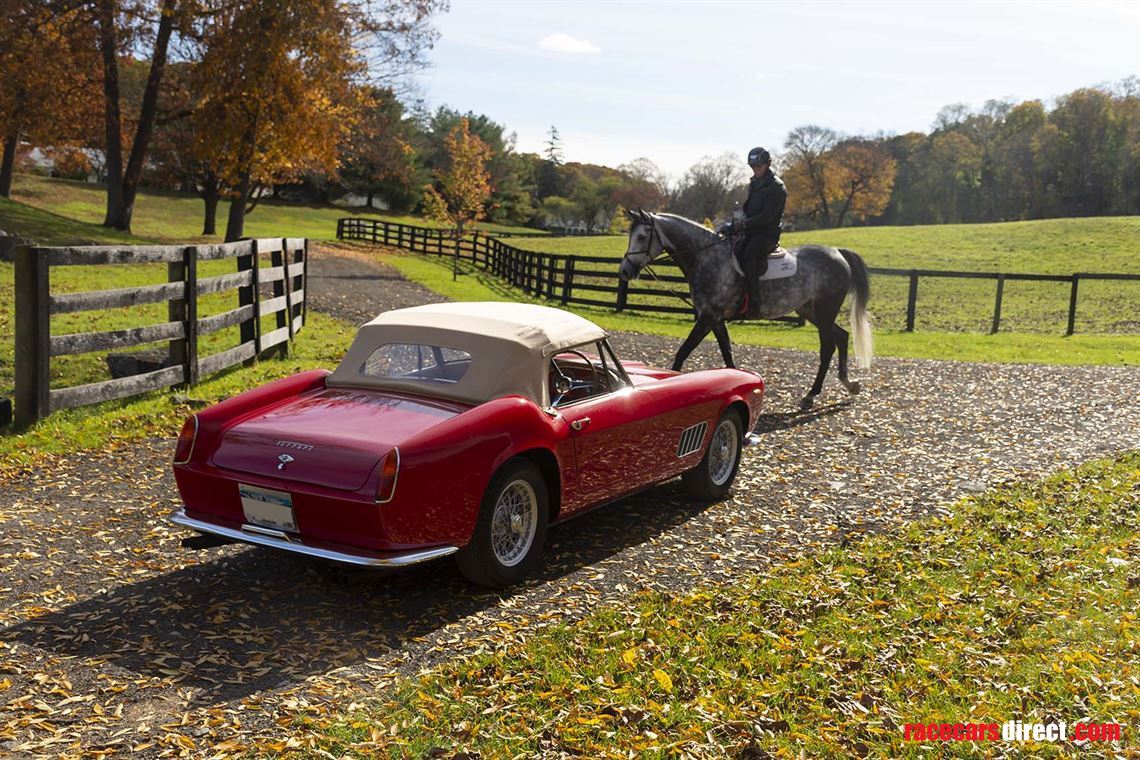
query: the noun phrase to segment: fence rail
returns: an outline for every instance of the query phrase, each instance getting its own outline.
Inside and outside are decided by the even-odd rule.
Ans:
[[[305,322],[308,241],[304,238],[247,240],[217,245],[124,247],[104,246],[56,248],[22,246],[14,250],[16,307],[15,418],[21,428],[57,410],[122,398],[173,385],[197,383],[199,379],[273,349],[282,353]],[[168,366],[149,372],[66,388],[50,388],[52,357],[137,346],[157,342],[168,342]],[[168,282],[138,287],[59,294],[51,293],[51,269],[62,266],[95,266],[165,262]],[[52,315],[167,302],[167,321],[125,329],[51,335]],[[204,357],[199,354],[199,338],[231,326],[240,326],[241,342],[236,346]],[[198,317],[198,296],[237,290],[237,308],[207,317]],[[198,261],[235,258],[239,272],[210,277],[198,277]],[[276,314],[276,329],[263,334],[260,318]],[[273,297],[262,299],[262,285],[271,286]],[[259,259],[268,253],[272,266],[263,268]]]
[[[542,253],[519,249],[489,238],[482,232],[455,241],[451,231],[416,227],[363,218],[343,218],[338,220],[337,235],[339,239],[363,241],[395,246],[416,252],[440,255],[456,255],[480,265],[530,294],[559,300],[563,304],[595,305],[634,311],[693,314],[692,308],[631,300],[631,296],[666,298],[680,300],[680,288],[631,286],[618,280],[614,259],[607,257]],[[997,333],[1000,326],[1005,281],[1057,282],[1070,284],[1066,335],[1075,334],[1079,287],[1082,281],[1140,281],[1140,274],[1088,273],[1084,272],[1062,275],[868,267],[868,271],[875,276],[902,277],[909,279],[904,331],[914,332],[920,278],[981,279],[996,281],[995,294],[990,333]],[[661,273],[655,278],[657,283],[685,283],[683,275]],[[589,298],[575,295],[575,291],[614,294],[614,299]],[[675,271],[677,266],[671,262],[661,262],[654,265],[658,270]],[[598,278],[617,281],[612,285],[597,283]],[[583,265],[604,264],[606,269],[588,268]],[[803,325],[803,319],[783,318],[788,321]],[[593,278],[595,282],[581,282],[583,277]]]

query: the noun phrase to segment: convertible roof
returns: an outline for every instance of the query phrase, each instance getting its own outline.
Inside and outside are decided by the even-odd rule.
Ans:
[[[522,395],[541,405],[547,404],[546,358],[562,350],[603,339],[606,333],[592,322],[563,310],[538,305],[504,302],[448,302],[389,311],[362,325],[351,348],[336,370],[327,380],[328,385],[393,389],[475,403],[511,394]],[[471,366],[458,383],[446,385],[366,375],[361,371],[365,362],[378,347],[392,343],[409,343],[440,346],[464,350],[472,356]]]
[[[364,325],[364,329],[375,325],[431,327],[457,334],[468,334],[509,341],[532,351],[539,351],[546,355],[558,350],[605,337],[603,330],[588,320],[563,310],[539,305],[505,302],[450,302],[431,304],[385,312]]]

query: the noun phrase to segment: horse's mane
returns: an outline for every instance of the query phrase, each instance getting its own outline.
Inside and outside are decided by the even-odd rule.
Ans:
[[[686,217],[672,213],[662,212],[654,214],[654,216],[665,218],[680,222],[690,227],[695,231],[700,231],[709,234],[714,234],[712,230],[700,223]]]

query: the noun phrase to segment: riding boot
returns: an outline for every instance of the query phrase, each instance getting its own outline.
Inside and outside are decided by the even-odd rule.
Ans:
[[[759,257],[754,255],[745,257],[744,266],[748,297],[747,310],[744,318],[751,320],[760,318],[761,309],[760,292],[760,278],[763,273],[762,264],[767,263]]]

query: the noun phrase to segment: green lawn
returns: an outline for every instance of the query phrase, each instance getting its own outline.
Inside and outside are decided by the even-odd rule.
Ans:
[[[926,520],[794,561],[679,597],[643,592],[621,607],[604,608],[578,623],[541,629],[526,642],[438,666],[425,674],[384,685],[357,707],[303,716],[294,723],[298,734],[332,756],[541,756],[561,753],[598,758],[707,756],[795,758],[977,756],[1018,751],[1037,757],[1069,757],[1077,748],[1073,743],[923,742],[903,740],[906,723],[1067,722],[1070,738],[1078,721],[1123,724],[1123,742],[1088,746],[1104,758],[1136,746],[1140,720],[1140,652],[1137,648],[1140,601],[1140,451],[1030,484],[1009,486],[960,502],[950,518]]]
[[[101,186],[80,182],[46,178],[18,173],[13,180],[12,202],[0,200],[0,229],[24,235],[46,244],[69,243],[79,241],[108,242],[128,239],[124,235],[99,227],[105,212],[105,191]],[[246,219],[245,233],[251,237],[304,237],[320,240],[335,238],[337,218],[361,216],[423,226],[437,226],[418,217],[391,215],[360,208],[347,208],[263,200]],[[132,232],[140,238],[184,242],[205,240],[216,241],[221,237],[201,237],[203,202],[194,194],[173,192],[147,191],[139,194],[132,223]],[[219,205],[218,231],[224,235],[228,202]],[[500,230],[514,229],[498,225],[485,225],[485,229]]]

